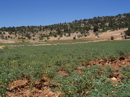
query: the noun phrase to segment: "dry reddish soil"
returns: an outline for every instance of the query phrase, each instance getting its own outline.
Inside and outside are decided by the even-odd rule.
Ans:
[[[29,80],[26,79],[28,78],[23,78],[19,80],[15,81],[12,83],[10,83],[7,90],[8,90],[7,95],[7,97],[59,97],[59,96],[61,93],[57,91],[58,92],[52,92],[50,88],[51,87],[58,87],[53,84],[51,82],[50,84],[47,78],[43,77],[41,80],[37,81],[32,85],[30,84]]]
[[[31,85],[29,80],[25,77],[22,78],[22,79],[15,81],[9,84],[8,87],[7,97],[60,97],[61,93],[60,91],[54,92],[49,88],[52,87],[59,87],[53,84],[54,83],[49,83],[49,82],[48,78],[45,77],[41,78],[41,80],[35,82],[32,86],[33,86],[32,88],[30,87]],[[79,69],[86,67],[86,66],[97,65],[102,65],[102,66],[104,69],[106,65],[108,65],[112,66],[115,71],[115,72],[108,78],[112,80],[112,82],[121,82],[122,78],[121,80],[121,72],[120,74],[119,69],[123,66],[130,68],[130,55],[126,56],[123,56],[119,58],[115,59],[104,59],[93,61],[88,62],[90,63],[82,63],[83,66],[78,67],[76,70],[81,74],[84,73]],[[64,75],[62,76],[67,75],[69,74],[64,71],[60,71],[57,73]],[[101,74],[100,72],[99,77]]]
[[[102,66],[104,69],[106,65],[109,65],[116,71],[113,73],[114,74],[108,77],[113,81],[111,82],[121,82],[121,78],[122,80],[121,76],[121,72],[119,72],[119,69],[122,67],[126,67],[130,68],[130,55],[126,56],[121,56],[120,58],[114,59],[104,59],[93,61],[91,61],[87,64],[83,64],[88,66],[95,65],[102,65]],[[101,75],[100,73],[99,75]]]

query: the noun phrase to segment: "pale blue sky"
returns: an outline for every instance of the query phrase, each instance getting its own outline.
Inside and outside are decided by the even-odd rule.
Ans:
[[[130,0],[0,0],[0,27],[19,26],[28,26],[35,25],[33,26],[45,25],[49,25],[57,23],[71,22],[75,20],[86,19],[95,17],[100,16],[109,16],[126,13],[130,13]]]

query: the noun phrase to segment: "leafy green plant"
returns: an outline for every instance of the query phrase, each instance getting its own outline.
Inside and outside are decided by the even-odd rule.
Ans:
[[[77,92],[77,88],[75,86],[71,85],[64,85],[61,87],[63,92],[67,95],[68,95],[68,96],[76,93]]]
[[[50,68],[46,68],[43,72],[43,74],[44,74],[48,77],[52,79],[52,77],[53,79],[56,74],[56,71],[54,69]]]

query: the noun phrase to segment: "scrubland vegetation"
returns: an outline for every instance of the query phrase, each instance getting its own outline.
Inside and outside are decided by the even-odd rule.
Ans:
[[[130,13],[126,13],[122,14],[119,14],[115,16],[111,16],[95,17],[90,19],[86,19],[76,20],[72,22],[68,23],[62,23],[56,24],[45,26],[29,26],[11,27],[1,27],[0,30],[0,39],[6,40],[11,39],[18,39],[18,40],[22,39],[24,41],[25,39],[34,40],[49,40],[51,36],[56,37],[60,36],[59,37],[59,38],[64,36],[66,37],[70,37],[72,33],[79,33],[78,36],[79,37],[87,37],[89,34],[89,32],[94,32],[95,35],[99,35],[98,34],[103,32],[116,30],[126,28],[128,28],[130,23]]]

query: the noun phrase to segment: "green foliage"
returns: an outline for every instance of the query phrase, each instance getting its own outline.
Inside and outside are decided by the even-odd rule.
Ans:
[[[125,31],[125,34],[128,36],[130,36],[130,26],[129,26],[127,31]]]
[[[0,97],[6,97],[6,87],[5,86],[1,86],[0,84]]]
[[[56,76],[56,71],[54,69],[50,68],[46,68],[43,72],[43,74],[49,78],[52,78],[50,79],[54,78],[55,74]]]
[[[9,46],[8,45],[4,45],[3,49],[9,49]]]
[[[122,74],[122,78],[127,79],[129,79],[130,77],[130,68],[126,67],[121,67],[120,71]]]
[[[114,40],[114,38],[115,37],[111,36],[111,40]]]
[[[73,93],[73,95],[77,92],[77,88],[73,85],[65,85],[62,87],[62,91],[67,95],[72,95]]]
[[[27,33],[25,36],[26,37],[29,39],[31,39],[31,35]]]
[[[98,26],[94,26],[94,31],[92,32],[97,32],[98,30]]]

